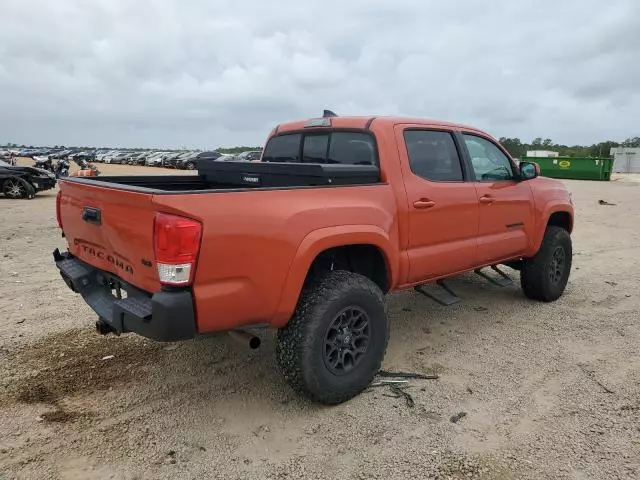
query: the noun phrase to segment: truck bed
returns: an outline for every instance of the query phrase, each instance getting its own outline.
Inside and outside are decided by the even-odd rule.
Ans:
[[[204,192],[233,191],[252,189],[279,189],[313,187],[349,186],[377,184],[381,182],[379,168],[373,165],[314,164],[225,162],[208,162],[199,168],[198,175],[191,176],[177,175],[137,176],[106,176],[74,178],[74,182],[98,185],[102,187],[158,194],[167,193],[175,194]]]

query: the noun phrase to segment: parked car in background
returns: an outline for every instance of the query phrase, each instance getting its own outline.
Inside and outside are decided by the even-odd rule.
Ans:
[[[68,156],[68,160],[73,161],[77,163],[84,162],[90,162],[95,160],[95,155],[93,152],[89,151],[78,151]]]
[[[221,158],[220,161],[234,161],[245,162],[256,161],[260,160],[263,151],[246,151],[236,155],[230,156],[230,158]]]
[[[105,159],[105,163],[119,164],[123,163],[124,158],[128,155],[128,152],[124,151],[126,152],[119,152]]]
[[[192,170],[196,168],[195,161],[196,158],[200,152],[186,152],[181,155],[173,161],[173,168],[181,169],[185,169]]]
[[[110,159],[117,154],[117,151],[113,150],[110,151],[103,155],[102,160],[103,163],[110,163]]]
[[[224,155],[217,151],[206,151],[198,153],[191,162],[188,168],[185,164],[185,169],[191,169],[191,170],[199,168],[199,164],[203,162],[219,161]]]
[[[125,156],[123,160],[123,164],[133,165],[137,165],[137,160],[141,155],[145,155],[143,153],[138,151],[133,151],[135,152],[130,152]]]
[[[6,163],[13,165],[15,164],[15,162],[13,154],[8,150],[0,150],[0,161],[4,161]]]
[[[111,154],[111,151],[107,150],[97,153],[96,152],[96,156],[95,161],[100,163],[104,163],[106,157]]]
[[[153,166],[160,167],[164,165],[164,161],[165,159],[169,154],[169,152],[156,152],[155,154],[148,157],[147,158],[145,162],[147,166]]]
[[[146,151],[137,155],[135,159],[134,160],[134,165],[145,165],[146,159],[150,153],[151,152]]]
[[[133,158],[137,156],[138,152],[133,151],[129,151],[122,157],[121,162],[121,164],[127,164],[131,165],[132,163]]]
[[[0,188],[2,192],[6,197],[14,199],[29,199],[34,197],[37,192],[51,189],[55,187],[56,183],[56,178],[54,173],[40,168],[16,166],[3,160],[0,160]]]
[[[73,153],[73,150],[69,149],[64,149],[51,154],[50,153],[50,158],[53,159],[57,159],[66,158],[71,154]]]
[[[178,158],[182,156],[185,152],[183,151],[179,151],[181,152],[168,152],[164,157],[163,165],[164,167],[173,168]]]

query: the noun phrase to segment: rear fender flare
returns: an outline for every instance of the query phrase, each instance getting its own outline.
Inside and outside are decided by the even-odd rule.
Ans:
[[[373,245],[380,250],[385,261],[387,270],[390,288],[394,286],[397,281],[399,270],[399,256],[388,235],[383,229],[374,225],[345,225],[318,229],[311,232],[303,239],[297,250],[286,279],[275,314],[271,322],[271,326],[280,328],[286,324],[294,313],[305,279],[314,260],[320,253],[331,248],[350,245],[363,244]]]

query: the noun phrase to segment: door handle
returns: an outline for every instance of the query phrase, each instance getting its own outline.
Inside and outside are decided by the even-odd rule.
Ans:
[[[437,204],[434,201],[426,199],[420,199],[422,200],[418,200],[413,203],[414,208],[419,209],[424,209],[433,207]]]
[[[485,195],[481,197],[480,197],[479,201],[481,202],[479,203],[489,204],[493,203],[494,199],[490,196],[489,195]]]
[[[85,222],[94,224],[101,225],[101,213],[100,209],[89,207],[85,207],[82,212],[82,218]]]

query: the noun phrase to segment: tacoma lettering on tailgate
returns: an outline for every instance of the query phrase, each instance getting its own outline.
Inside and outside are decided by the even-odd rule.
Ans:
[[[105,261],[128,273],[133,274],[133,269],[130,264],[126,263],[110,254],[106,253],[100,249],[93,246],[86,245],[79,241],[75,241],[75,244],[81,248],[84,253],[90,255],[103,261]]]

